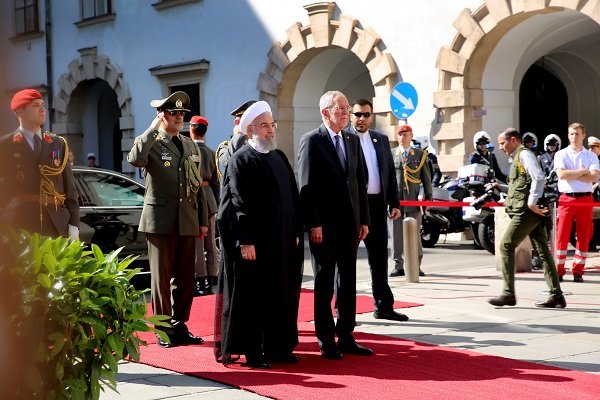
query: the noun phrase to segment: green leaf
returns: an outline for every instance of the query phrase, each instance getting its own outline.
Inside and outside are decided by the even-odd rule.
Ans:
[[[43,274],[39,274],[37,280],[39,284],[46,288],[50,288],[52,285],[52,283],[50,279],[47,275]]]

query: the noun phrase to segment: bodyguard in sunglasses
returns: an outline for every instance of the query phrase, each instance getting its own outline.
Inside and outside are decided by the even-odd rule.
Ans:
[[[134,166],[144,168],[146,190],[139,231],[146,233],[151,274],[152,302],[154,313],[171,316],[172,328],[162,328],[170,340],[158,339],[158,344],[162,347],[203,343],[203,339],[190,333],[186,324],[189,318],[194,293],[195,237],[206,235],[208,228],[208,218],[205,194],[201,187],[202,179],[196,163],[200,163],[200,152],[197,145],[189,138],[180,134],[190,100],[186,93],[179,91],[164,99],[151,101],[149,105],[157,110],[156,116],[146,131],[135,139],[133,147],[128,155],[128,161]]]

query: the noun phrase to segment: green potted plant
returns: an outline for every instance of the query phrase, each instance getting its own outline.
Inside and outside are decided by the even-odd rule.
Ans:
[[[167,316],[146,316],[145,295],[148,289],[138,290],[129,281],[140,270],[128,268],[135,258],[118,259],[119,249],[105,255],[95,244],[88,251],[81,242],[62,238],[52,238],[21,232],[12,236],[8,249],[12,254],[9,262],[2,262],[10,280],[9,295],[3,295],[10,303],[7,320],[14,348],[18,349],[20,362],[13,363],[14,374],[20,382],[13,398],[66,399],[98,399],[104,385],[116,391],[115,379],[119,361],[124,359],[139,360],[139,346],[147,344],[136,336],[136,332],[153,331],[162,336],[153,326],[168,326]]]

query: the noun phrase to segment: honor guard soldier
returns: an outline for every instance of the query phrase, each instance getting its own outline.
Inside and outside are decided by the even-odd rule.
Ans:
[[[72,239],[77,239],[79,234],[79,213],[78,196],[68,158],[69,149],[66,140],[50,132],[41,132],[46,119],[46,109],[42,94],[35,89],[26,89],[16,93],[11,102],[11,109],[19,120],[19,129],[0,138],[0,189],[4,197],[0,209],[1,224],[3,228],[7,226],[54,237],[69,235]]]
[[[254,100],[249,100],[235,109],[230,113],[234,118],[233,136],[231,138],[220,143],[217,148],[215,157],[218,170],[218,175],[222,186],[224,179],[225,171],[229,160],[234,153],[245,144],[247,140],[247,136],[241,131],[239,125],[243,113],[253,104],[257,102]]]
[[[204,193],[201,189],[202,178],[196,164],[200,159],[199,149],[192,139],[180,134],[190,100],[186,93],[179,91],[164,99],[151,101],[149,105],[157,110],[156,116],[146,131],[136,138],[133,147],[126,158],[132,165],[143,168],[146,185],[144,204],[138,231],[146,233],[151,275],[152,302],[154,313],[170,316],[172,328],[161,328],[168,336],[170,340],[166,341],[159,337],[158,344],[162,347],[203,343],[203,339],[190,333],[186,324],[189,318],[194,292],[195,238],[206,234],[208,224]]]

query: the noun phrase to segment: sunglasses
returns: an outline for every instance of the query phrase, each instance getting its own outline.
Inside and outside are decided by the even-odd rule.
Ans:
[[[363,117],[368,118],[373,114],[370,112],[353,112],[355,113],[351,113],[357,118],[359,118]]]
[[[171,116],[176,116],[178,115],[185,116],[186,112],[187,111],[180,111],[170,110],[165,111]]]

